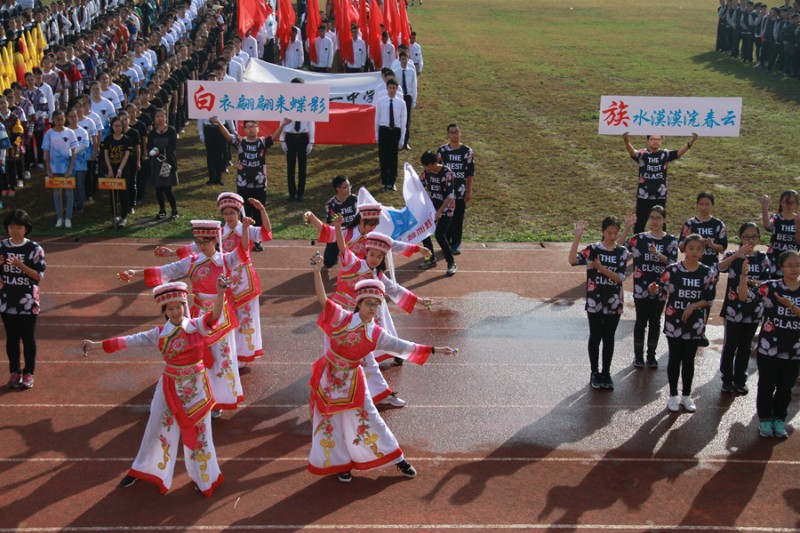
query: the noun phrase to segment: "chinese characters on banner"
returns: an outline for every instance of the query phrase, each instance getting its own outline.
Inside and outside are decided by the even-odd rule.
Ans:
[[[688,136],[695,132],[702,137],[738,137],[741,123],[741,111],[742,101],[741,97],[725,98],[697,97],[652,97],[630,96],[602,96],[600,105],[599,134],[621,135],[622,133],[641,134],[677,135]]]
[[[319,122],[328,122],[329,90],[327,86],[316,84],[286,84],[221,82],[188,80],[187,84],[188,92],[189,118],[195,119],[217,117],[221,119],[266,121],[286,118]]]

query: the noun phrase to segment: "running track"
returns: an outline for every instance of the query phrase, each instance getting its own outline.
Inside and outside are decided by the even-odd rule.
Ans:
[[[143,481],[128,489],[116,488],[138,449],[155,383],[163,366],[156,354],[141,350],[82,357],[79,340],[129,334],[160,322],[150,292],[142,283],[120,284],[114,274],[124,268],[157,265],[153,240],[41,241],[48,259],[39,329],[39,357],[35,388],[27,392],[0,390],[0,531],[292,531],[301,529],[359,531],[450,530],[507,531],[800,531],[800,435],[784,441],[760,439],[756,430],[754,396],[721,396],[716,371],[723,332],[717,317],[710,329],[711,347],[700,351],[695,381],[696,415],[666,413],[666,342],[661,341],[658,371],[631,367],[633,307],[629,301],[618,331],[613,375],[617,388],[613,393],[590,390],[585,345],[588,330],[582,304],[584,269],[568,267],[566,245],[469,245],[464,250],[456,277],[445,278],[443,263],[432,271],[418,271],[419,258],[398,260],[398,280],[422,296],[436,298],[434,309],[409,315],[393,311],[400,336],[426,343],[449,344],[462,350],[456,358],[435,357],[426,365],[387,369],[387,379],[409,405],[383,413],[419,474],[413,481],[400,477],[391,467],[358,474],[350,485],[306,473],[310,426],[307,420],[307,380],[321,347],[308,260],[315,249],[306,242],[274,242],[253,257],[266,291],[261,300],[266,355],[243,375],[247,405],[214,422],[214,437],[225,481],[210,500],[195,493],[181,464],[170,492],[164,496]]]

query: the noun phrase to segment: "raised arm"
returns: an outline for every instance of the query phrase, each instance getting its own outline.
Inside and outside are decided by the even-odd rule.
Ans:
[[[682,157],[693,145],[696,141],[698,137],[697,133],[693,133],[690,141],[689,141],[682,147],[678,150],[678,158]]]
[[[576,257],[581,237],[585,231],[586,223],[585,221],[579,221],[574,224],[574,239],[571,246],[568,259],[571,266],[575,266],[577,263]]]
[[[760,198],[762,217],[762,223],[765,229],[771,232],[771,227],[769,211],[770,196],[765,194]]]
[[[323,260],[322,256],[317,252],[311,259],[311,265],[313,270],[313,274],[315,287],[315,294],[318,301],[323,307],[326,306],[327,296],[321,275],[321,271]]]
[[[635,158],[636,156],[636,151],[632,144],[630,142],[629,138],[629,134],[630,133],[626,132],[622,135],[625,145],[625,146],[630,156],[630,157]]]

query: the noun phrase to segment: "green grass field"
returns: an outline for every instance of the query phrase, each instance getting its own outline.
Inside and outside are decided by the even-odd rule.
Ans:
[[[783,189],[799,187],[800,169],[796,140],[800,127],[800,81],[766,74],[714,52],[716,29],[715,3],[686,0],[668,0],[655,4],[632,0],[428,0],[408,11],[426,58],[418,106],[413,117],[411,152],[401,152],[401,158],[418,166],[419,154],[446,141],[445,126],[454,120],[462,126],[462,140],[476,151],[476,169],[473,202],[468,211],[465,239],[485,241],[571,240],[572,221],[585,218],[595,230],[607,214],[623,215],[635,205],[636,167],[628,157],[620,137],[596,134],[600,95],[607,94],[682,96],[739,96],[743,98],[743,124],[740,138],[701,138],[687,156],[670,167],[670,231],[677,231],[684,220],[694,214],[694,198],[700,190],[711,189],[717,197],[715,213],[732,229],[760,215],[758,198],[763,191],[776,198]],[[328,182],[335,174],[348,174],[354,185],[379,190],[377,147],[371,146],[316,146],[309,162],[310,179],[304,203],[286,203],[285,160],[278,146],[269,150],[268,208],[277,238],[311,238],[312,230],[302,224],[301,213],[309,208],[319,213],[332,191]],[[214,201],[221,188],[206,186],[205,156],[192,125],[179,142],[181,185],[175,191],[183,218],[175,222],[151,223],[157,209],[152,191],[127,228],[112,231],[107,197],[76,217],[70,236],[176,237],[189,235],[189,218],[217,218]],[[56,233],[50,192],[37,180],[5,205],[25,207],[36,217],[36,235]],[[375,195],[385,204],[402,205],[400,193]],[[669,138],[666,148],[678,148],[686,138]],[[643,147],[644,137],[634,137],[634,145]],[[228,174],[225,182],[232,187],[234,174]]]

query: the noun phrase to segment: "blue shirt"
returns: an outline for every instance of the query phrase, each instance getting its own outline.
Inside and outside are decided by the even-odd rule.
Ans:
[[[73,151],[77,148],[78,143],[75,132],[65,127],[60,133],[52,129],[48,130],[43,138],[42,149],[49,152],[50,171],[54,174],[66,174],[72,157]]]

